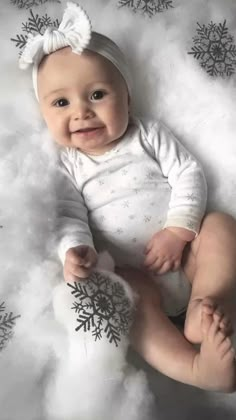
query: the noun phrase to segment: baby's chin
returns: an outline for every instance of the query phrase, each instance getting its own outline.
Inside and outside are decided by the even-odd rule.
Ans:
[[[105,139],[103,143],[103,141],[101,141],[101,137],[97,139],[97,145],[95,141],[90,141],[92,140],[96,140],[85,136],[84,137],[83,139],[79,138],[75,135],[68,137],[59,138],[52,135],[52,138],[60,147],[77,149],[86,154],[95,155],[101,155],[109,151],[115,147],[120,141],[121,137],[117,138],[119,139],[109,140]]]

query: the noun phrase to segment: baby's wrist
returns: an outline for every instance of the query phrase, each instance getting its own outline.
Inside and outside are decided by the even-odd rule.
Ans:
[[[184,228],[178,227],[174,227],[170,226],[165,228],[174,234],[179,238],[186,242],[190,242],[195,238],[195,234],[194,232]]]

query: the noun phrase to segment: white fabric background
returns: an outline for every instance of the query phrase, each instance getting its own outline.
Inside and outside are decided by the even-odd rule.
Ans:
[[[60,329],[53,319],[51,305],[52,288],[61,281],[61,268],[54,258],[51,239],[55,214],[53,188],[53,149],[40,118],[34,97],[29,72],[21,72],[17,66],[18,51],[11,39],[22,32],[22,22],[26,22],[30,11],[25,8],[20,9],[9,0],[2,0],[0,7],[0,48],[1,54],[0,107],[0,225],[4,226],[0,230],[0,305],[3,300],[8,311],[21,316],[16,323],[14,338],[0,354],[0,420],[30,420],[47,418],[45,412],[45,391],[54,365],[53,348],[59,358],[63,353],[63,342]],[[216,23],[225,21],[236,45],[236,4],[234,0],[208,0],[173,0],[173,8],[149,18],[138,12],[134,13],[126,7],[118,9],[116,0],[81,0],[80,4],[84,6],[90,15],[94,29],[110,36],[124,49],[132,70],[134,82],[133,108],[136,113],[161,118],[202,163],[207,177],[209,192],[208,210],[225,210],[236,217],[236,143],[235,139],[236,127],[236,76],[211,78],[188,53],[193,45],[192,38],[196,33],[196,22],[208,24],[211,20]],[[234,420],[236,412],[236,397],[211,394],[174,382],[141,364],[147,372],[152,390],[157,397],[156,419],[222,419]],[[33,8],[34,12],[60,18],[66,2],[49,1]],[[136,380],[134,375],[132,381],[133,402],[129,403],[126,418],[142,419],[142,413],[130,415],[131,411],[135,412],[137,397],[133,385],[137,382],[137,388],[145,390],[143,396],[147,401],[151,394],[145,387],[145,378]],[[132,354],[130,359],[140,366],[140,361]],[[112,417],[108,407],[107,418]]]

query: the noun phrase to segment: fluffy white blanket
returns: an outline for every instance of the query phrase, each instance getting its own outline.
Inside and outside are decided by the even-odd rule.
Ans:
[[[62,0],[2,0],[0,8],[0,49],[1,53],[0,106],[0,275],[0,420],[62,419],[102,420],[91,413],[105,402],[97,397],[97,389],[103,387],[105,395],[111,384],[98,382],[98,387],[92,387],[94,394],[90,392],[87,411],[82,413],[78,383],[83,391],[92,379],[81,373],[81,381],[70,382],[70,392],[73,398],[67,398],[66,391],[69,382],[65,380],[65,398],[63,406],[68,418],[63,417],[49,396],[49,389],[57,393],[56,385],[57,362],[63,360],[66,350],[66,337],[54,318],[52,307],[52,290],[62,279],[61,266],[56,262],[52,240],[55,216],[55,208],[53,186],[53,168],[54,150],[40,117],[34,96],[29,72],[23,72],[18,69],[17,59],[29,31],[36,33],[44,30],[47,25],[57,24],[66,2]],[[235,28],[236,4],[235,0],[171,0],[81,0],[80,4],[89,12],[94,29],[110,36],[119,44],[126,54],[132,71],[134,84],[133,109],[135,113],[162,119],[202,163],[207,177],[209,192],[208,210],[225,210],[236,217],[236,191],[235,187],[236,159],[236,32]],[[176,383],[141,364],[150,379],[150,390],[147,389],[145,374],[129,370],[124,386],[127,398],[122,400],[121,415],[113,414],[110,404],[103,412],[102,419],[147,419],[147,406],[152,403],[152,393],[158,398],[154,418],[161,419],[211,419],[236,419],[236,397],[210,394]],[[140,367],[140,361],[131,354],[131,361]],[[63,375],[59,381],[63,388]]]

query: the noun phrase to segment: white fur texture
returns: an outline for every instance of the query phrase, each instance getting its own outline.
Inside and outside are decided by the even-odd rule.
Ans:
[[[129,419],[149,418],[152,399],[151,394],[146,398],[148,388],[144,374],[137,372],[129,366],[126,358],[129,341],[129,334],[122,335],[117,347],[109,341],[103,331],[101,339],[95,340],[90,331],[76,330],[78,314],[74,313],[71,309],[75,300],[81,303],[80,298],[75,299],[66,283],[62,283],[54,289],[53,298],[53,304],[56,320],[63,326],[66,349],[64,354],[58,358],[57,367],[51,378],[47,391],[46,400],[47,413],[50,419],[62,420],[66,419],[101,420],[108,418],[110,412],[113,419],[122,420],[124,415],[129,411]],[[124,296],[128,301],[131,308],[134,304],[133,294],[130,288],[121,278],[110,271],[99,268],[95,272],[103,276],[109,277],[109,283],[120,284],[124,291]],[[99,267],[105,267],[109,258],[109,265],[113,261],[106,252],[99,259]],[[83,285],[86,289],[89,280],[84,280]],[[139,392],[139,399],[135,398]],[[132,403],[131,410],[128,406]]]

